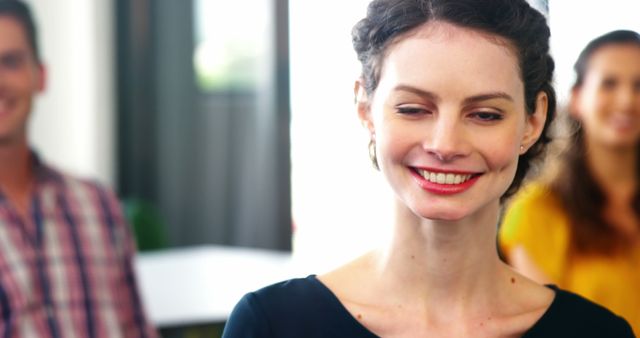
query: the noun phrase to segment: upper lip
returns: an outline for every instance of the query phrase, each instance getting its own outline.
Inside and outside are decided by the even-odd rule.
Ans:
[[[462,175],[473,175],[480,174],[480,172],[475,172],[462,170],[450,169],[437,168],[427,167],[414,167],[416,166],[412,167],[415,169],[436,173],[448,173]]]

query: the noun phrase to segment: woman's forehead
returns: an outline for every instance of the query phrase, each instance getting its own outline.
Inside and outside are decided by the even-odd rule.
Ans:
[[[444,22],[433,22],[421,26],[389,46],[383,64],[380,80],[407,82],[414,85],[431,87],[436,86],[441,87],[454,86],[475,91],[491,89],[498,91],[520,92],[523,88],[518,59],[512,48],[498,38],[485,33]]]
[[[618,69],[630,71],[640,69],[640,46],[636,44],[627,43],[625,44],[612,44],[603,46],[594,51],[588,61],[587,67],[587,71],[596,69],[601,70],[614,70]]]

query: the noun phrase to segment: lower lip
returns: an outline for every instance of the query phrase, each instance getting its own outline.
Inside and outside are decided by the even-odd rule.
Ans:
[[[442,195],[448,195],[461,193],[467,190],[476,183],[480,175],[474,176],[466,181],[459,184],[441,184],[428,181],[414,170],[411,170],[411,172],[418,184],[422,189],[431,193]]]

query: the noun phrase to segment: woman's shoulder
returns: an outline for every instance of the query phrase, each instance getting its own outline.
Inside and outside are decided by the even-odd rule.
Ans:
[[[310,275],[305,278],[296,278],[282,281],[262,288],[247,295],[247,297],[254,297],[256,301],[260,302],[262,306],[269,307],[276,307],[281,310],[297,310],[297,308],[304,308],[308,302],[316,301],[325,297],[324,293],[319,281],[315,275]]]
[[[568,219],[563,207],[559,200],[549,187],[542,183],[535,182],[528,184],[511,200],[507,203],[505,212],[501,222],[501,237],[529,237],[538,239],[541,236],[547,237],[551,233],[557,233],[564,238],[568,229]]]
[[[567,216],[559,200],[548,186],[542,183],[535,182],[528,184],[515,196],[507,203],[505,213],[501,220],[500,233],[500,240],[508,242],[519,242],[523,240],[533,240],[538,241],[541,236],[547,238],[552,234],[556,234],[551,237],[561,237],[562,241],[567,240],[568,222]]]
[[[311,275],[305,278],[297,278],[286,280],[266,286],[260,289],[246,294],[237,304],[232,313],[231,317],[239,314],[248,312],[255,313],[263,312],[269,317],[288,317],[294,314],[299,314],[299,310],[307,308],[309,304],[322,299],[324,295],[317,279],[315,275]]]
[[[560,202],[559,200],[551,188],[546,183],[535,181],[526,184],[508,203],[509,206],[527,207],[532,206],[539,209],[541,207],[554,207],[558,206]]]
[[[579,337],[583,338],[596,337],[616,337],[618,338],[635,337],[631,328],[626,320],[616,315],[609,310],[578,295],[571,292],[560,289],[554,286],[549,286],[557,292],[555,298],[551,305],[542,317],[527,333],[523,338],[546,337]]]
[[[299,317],[302,309],[318,294],[313,285],[314,275],[306,278],[299,278],[287,280],[270,285],[244,295],[236,305],[230,315],[225,325],[223,337],[276,337],[281,331],[280,327],[293,317]]]
[[[346,334],[353,337],[364,337],[360,335],[353,335],[352,332],[358,333],[360,329],[347,314],[335,296],[319,281],[314,274],[307,277],[291,279],[270,285],[245,295],[234,308],[225,326],[224,337],[322,337]]]

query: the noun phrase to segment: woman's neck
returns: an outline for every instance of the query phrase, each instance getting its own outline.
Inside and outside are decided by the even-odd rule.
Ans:
[[[438,336],[520,336],[536,322],[554,298],[554,292],[538,285],[513,271],[498,258],[496,246],[497,219],[499,206],[497,199],[494,204],[483,207],[481,211],[458,222],[442,222],[430,221],[417,217],[401,203],[397,201],[394,233],[388,245],[382,249],[370,253],[340,268],[320,277],[321,281],[331,289],[348,311],[366,327],[381,336],[423,336],[428,333]]]
[[[632,202],[637,193],[638,185],[637,177],[638,163],[638,151],[635,147],[619,148],[607,147],[587,139],[586,146],[586,158],[587,164],[594,178],[606,196],[606,203],[603,207],[602,212],[607,222],[623,235],[628,241],[636,243],[640,242],[640,231],[637,224],[640,219],[633,207]]]
[[[636,147],[616,148],[610,147],[597,143],[586,138],[586,158],[587,164],[596,180],[601,186],[606,194],[615,199],[625,196],[630,199],[637,188],[638,151]]]
[[[504,285],[498,279],[509,279],[506,266],[499,260],[496,248],[496,237],[499,206],[497,200],[494,205],[487,206],[481,211],[460,221],[433,221],[420,218],[398,203],[394,235],[387,248],[377,254],[377,267],[381,280],[389,286],[402,285],[402,290],[398,296],[420,301],[428,308],[439,308],[446,305],[454,312],[455,308],[466,311],[485,306],[498,292],[500,287]]]

